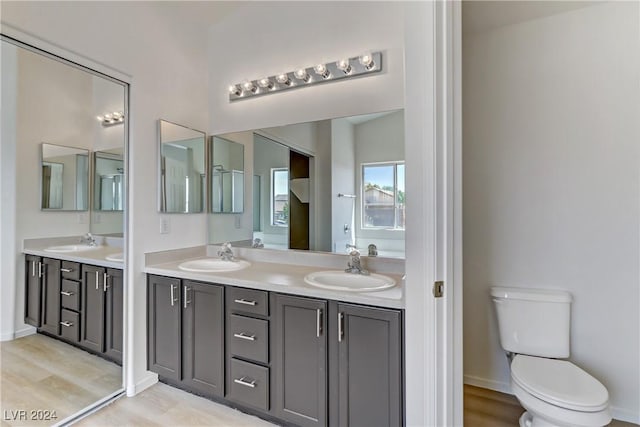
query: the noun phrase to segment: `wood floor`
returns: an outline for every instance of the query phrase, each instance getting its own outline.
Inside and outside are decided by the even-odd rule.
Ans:
[[[100,411],[82,420],[73,426],[92,427],[113,427],[130,426],[151,427],[170,426],[174,427],[203,426],[247,427],[274,426],[268,422],[166,385],[159,383],[132,398],[123,397]],[[466,427],[517,427],[519,418],[524,410],[514,396],[471,386],[465,385],[464,422]],[[635,426],[632,424],[615,421],[610,425],[616,427]]]
[[[122,384],[121,367],[77,348],[40,334],[36,334],[10,341],[0,343],[0,362],[1,368],[0,383],[0,413],[2,417],[1,426],[46,426],[54,424],[74,414],[100,399],[120,389]],[[44,411],[54,411],[57,419],[43,420],[33,419],[32,414],[41,417],[46,413],[30,413],[37,410]]]

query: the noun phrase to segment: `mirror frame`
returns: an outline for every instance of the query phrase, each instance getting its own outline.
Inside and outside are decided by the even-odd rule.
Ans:
[[[89,149],[42,142],[40,146],[38,172],[39,190],[38,194],[39,198],[38,206],[40,211],[45,212],[89,212],[90,210],[92,193],[91,188],[91,175],[92,171],[90,163],[92,151]],[[86,172],[87,176],[87,187],[85,196],[86,198],[86,207],[83,209],[44,208],[42,205],[43,187],[43,174],[42,167],[45,162],[54,163],[44,159],[44,146],[47,145],[85,151],[87,154],[87,168]],[[63,200],[63,207],[64,205],[64,198]]]
[[[161,118],[157,119],[157,207],[157,212],[160,214],[207,214],[208,212],[209,199],[208,194],[210,190],[208,167],[208,160],[209,156],[207,140],[208,140],[208,135],[203,131],[187,126]],[[162,188],[163,184],[162,177],[162,138],[161,127],[162,122],[164,122],[191,130],[202,134],[204,140],[203,144],[204,154],[203,152],[204,160],[205,187],[203,192],[202,209],[196,212],[178,211],[167,211],[163,209],[162,194]]]

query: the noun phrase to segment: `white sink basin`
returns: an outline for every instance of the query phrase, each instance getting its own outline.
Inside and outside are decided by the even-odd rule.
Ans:
[[[105,259],[109,261],[118,262],[123,262],[123,256],[124,256],[123,252],[118,252],[120,253],[116,253],[106,256]]]
[[[52,246],[44,249],[45,252],[54,252],[61,253],[76,252],[99,249],[102,246],[92,246],[84,244],[72,244],[70,245]]]
[[[372,273],[368,275],[355,274],[337,270],[335,271],[323,271],[311,273],[305,276],[304,280],[309,285],[321,288],[352,292],[367,292],[384,290],[395,286],[395,280],[389,277],[383,275]]]
[[[240,270],[250,266],[250,263],[244,260],[240,260],[228,261],[216,258],[209,258],[205,259],[186,261],[180,264],[178,268],[185,271],[196,272],[224,272]]]

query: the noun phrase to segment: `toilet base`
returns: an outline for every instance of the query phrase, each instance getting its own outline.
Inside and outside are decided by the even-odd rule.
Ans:
[[[522,427],[560,427],[556,424],[550,423],[543,419],[539,418],[535,418],[529,412],[525,411],[519,419],[519,426]]]

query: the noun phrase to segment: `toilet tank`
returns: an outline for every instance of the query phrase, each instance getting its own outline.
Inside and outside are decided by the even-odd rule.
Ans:
[[[568,358],[570,354],[570,307],[572,299],[571,294],[565,291],[520,288],[493,287],[490,292],[496,311],[501,345],[504,350],[510,352],[535,356],[553,358]]]

